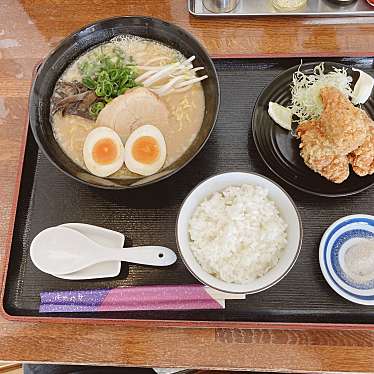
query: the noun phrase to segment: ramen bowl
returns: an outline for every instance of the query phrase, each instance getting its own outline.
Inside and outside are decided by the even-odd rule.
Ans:
[[[96,187],[110,189],[125,189],[139,187],[155,183],[179,171],[195,157],[207,141],[214,127],[219,107],[219,86],[217,74],[213,63],[204,47],[190,34],[178,26],[156,19],[148,17],[117,17],[99,21],[86,26],[67,37],[49,54],[38,70],[32,86],[29,103],[30,123],[34,137],[40,149],[53,165],[70,177],[83,183]],[[56,83],[70,64],[89,50],[121,34],[130,34],[160,42],[180,52],[187,57],[195,55],[194,66],[203,66],[205,70],[196,72],[197,76],[207,74],[209,78],[201,82],[205,98],[205,109],[201,127],[192,143],[178,159],[156,173],[147,177],[139,176],[128,178],[116,178],[95,176],[74,162],[62,149],[56,140],[54,135],[50,117],[51,99]]]

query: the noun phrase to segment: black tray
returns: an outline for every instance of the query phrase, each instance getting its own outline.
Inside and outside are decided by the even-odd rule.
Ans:
[[[215,60],[221,84],[222,101],[217,125],[208,143],[199,155],[179,173],[155,185],[129,191],[113,191],[94,189],[72,180],[54,168],[39,151],[30,133],[28,137],[12,244],[3,305],[7,314],[20,317],[35,316],[42,318],[56,316],[75,317],[202,321],[285,322],[317,323],[374,324],[374,308],[354,304],[338,296],[326,283],[319,268],[318,249],[320,239],[324,231],[333,221],[347,214],[358,213],[374,214],[373,188],[354,196],[335,199],[312,196],[291,187],[271,173],[260,159],[249,130],[252,109],[261,90],[280,72],[299,63],[300,59],[279,59],[275,60]],[[38,314],[40,291],[57,290],[105,288],[129,285],[162,284],[184,284],[196,282],[179,259],[170,269],[160,269],[131,265],[123,268],[119,276],[113,279],[86,281],[64,281],[42,273],[35,268],[29,257],[29,243],[37,233],[47,227],[67,222],[84,222],[123,232],[127,236],[126,245],[160,244],[176,249],[174,230],[178,208],[187,194],[197,183],[214,174],[229,171],[255,171],[271,178],[283,186],[294,199],[300,211],[304,229],[304,241],[298,261],[286,278],[272,288],[258,294],[247,296],[246,300],[227,301],[226,310],[212,311],[172,311],[45,314]],[[374,73],[372,58],[328,59],[351,65]]]

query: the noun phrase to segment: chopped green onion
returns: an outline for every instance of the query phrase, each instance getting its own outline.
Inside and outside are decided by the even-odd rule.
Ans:
[[[104,96],[109,97],[112,95],[113,87],[112,82],[108,81],[104,81],[102,85],[104,94]]]
[[[118,95],[121,95],[125,93],[128,89],[127,87],[121,87],[118,91]]]
[[[105,106],[106,105],[102,102],[100,101],[92,104],[89,109],[90,114],[94,117],[97,117],[100,112]]]
[[[107,71],[105,70],[104,70],[100,72],[97,79],[99,83],[100,82],[104,82],[109,80],[109,75]]]
[[[115,81],[117,80],[121,73],[119,69],[111,69],[109,72],[109,79],[114,82]]]
[[[99,97],[101,97],[105,96],[104,89],[103,85],[98,85],[95,90],[95,94]]]
[[[101,52],[95,53],[89,56],[88,59],[78,66],[83,77],[82,82],[88,89],[93,91],[101,99],[90,106],[90,114],[94,117],[114,98],[124,93],[129,89],[140,85],[135,82],[135,78],[138,76],[136,68],[134,65],[125,63],[125,59],[121,50],[113,50],[113,55],[109,56],[105,55],[103,49]]]
[[[84,77],[82,81],[82,82],[87,88],[91,90],[95,90],[97,85],[97,84],[92,78],[88,77]]]

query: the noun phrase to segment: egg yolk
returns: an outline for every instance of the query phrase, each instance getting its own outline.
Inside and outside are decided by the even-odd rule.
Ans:
[[[158,144],[154,138],[150,136],[144,136],[137,139],[134,143],[132,149],[132,154],[134,159],[139,162],[145,164],[150,164],[154,162],[158,159],[159,155],[159,148]]]
[[[115,143],[112,139],[108,138],[104,138],[97,141],[93,148],[92,155],[95,162],[99,164],[103,164],[103,165],[112,163],[117,157],[118,152],[117,147]]]

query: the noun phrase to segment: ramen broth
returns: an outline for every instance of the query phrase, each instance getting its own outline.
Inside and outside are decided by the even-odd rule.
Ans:
[[[169,111],[169,124],[159,127],[165,139],[167,150],[167,156],[163,168],[169,166],[184,154],[196,137],[202,125],[205,109],[205,100],[204,93],[201,83],[197,82],[183,92],[172,92],[160,97]],[[69,66],[60,79],[65,82],[83,81],[78,64],[93,58],[99,53],[110,56],[119,48],[124,52],[124,56],[137,67],[139,74],[144,74],[143,66],[160,66],[179,61],[185,61],[186,57],[176,50],[154,41],[132,36],[120,36],[109,42],[96,47],[80,57]],[[52,128],[57,141],[65,153],[79,166],[86,169],[83,157],[83,145],[86,137],[90,131],[96,127],[95,120],[86,119],[76,115],[62,115],[61,111],[57,111],[52,117]],[[121,169],[110,176],[114,178],[120,178],[137,177],[138,175],[131,173],[124,164]],[[157,83],[163,84],[163,81]]]

